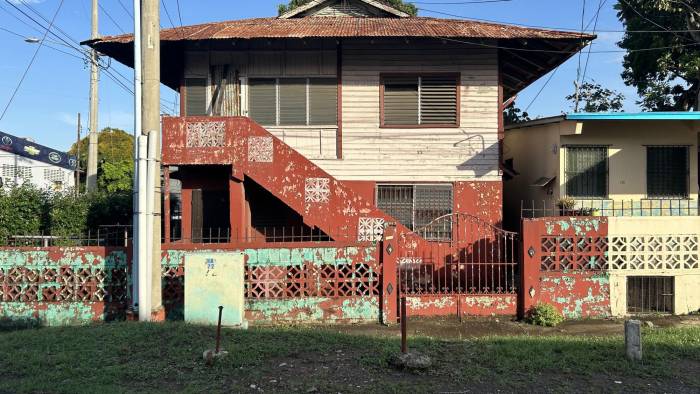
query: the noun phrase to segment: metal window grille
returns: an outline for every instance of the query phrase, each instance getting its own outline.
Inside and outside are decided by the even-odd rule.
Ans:
[[[627,278],[627,313],[674,313],[674,277],[668,276],[636,276]]]
[[[684,198],[688,197],[689,175],[689,147],[685,146],[649,146],[647,149],[647,193],[648,197],[667,197]]]
[[[608,194],[608,147],[604,146],[567,146],[565,151],[566,157],[566,165],[565,169],[566,183],[566,192],[568,196],[574,197],[605,198]]]
[[[456,125],[458,116],[457,100],[457,81],[455,76],[447,75],[412,76],[391,76],[383,78],[384,93],[383,102],[384,113],[383,124],[388,125]]]
[[[438,223],[432,223],[435,219],[452,213],[453,207],[453,192],[452,185],[377,185],[377,207],[393,217],[411,230],[418,231],[424,238],[432,240],[450,240],[452,232],[451,222],[446,220]]]

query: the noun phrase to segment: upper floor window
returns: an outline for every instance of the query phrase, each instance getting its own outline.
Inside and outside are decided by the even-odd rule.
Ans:
[[[459,125],[459,74],[394,74],[394,75],[381,75],[380,101],[381,111],[381,127],[454,127]]]
[[[207,78],[185,78],[185,114],[188,116],[202,116],[207,115]]]
[[[647,197],[669,197],[684,198],[688,197],[689,190],[689,147],[685,146],[647,146]]]
[[[251,78],[248,82],[248,102],[249,116],[254,120],[264,126],[276,126],[337,125],[337,80],[333,78]]]
[[[572,197],[595,198],[606,198],[608,194],[608,146],[567,146],[565,151],[566,157],[565,169],[566,185],[566,194]]]

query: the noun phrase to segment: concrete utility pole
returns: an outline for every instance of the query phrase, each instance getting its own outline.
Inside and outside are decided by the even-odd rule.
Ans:
[[[160,14],[160,4],[158,0],[141,0],[141,22],[142,40],[141,51],[143,64],[142,69],[142,133],[148,136],[148,201],[149,207],[148,212],[152,215],[150,228],[148,233],[151,240],[150,284],[151,294],[150,300],[151,312],[157,316],[162,312],[161,279],[161,175],[160,154]]]
[[[76,195],[80,195],[80,153],[81,131],[81,113],[77,113],[77,129],[76,152],[76,157],[75,182]]]
[[[88,192],[93,192],[97,190],[97,171],[98,149],[98,91],[99,69],[98,64],[99,58],[96,49],[91,49],[90,86],[90,108],[89,121],[88,154],[86,180],[86,188]],[[93,40],[99,38],[98,27],[98,0],[92,0],[91,37]]]

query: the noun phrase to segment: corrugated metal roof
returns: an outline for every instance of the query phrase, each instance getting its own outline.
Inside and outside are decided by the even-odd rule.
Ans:
[[[377,37],[435,37],[458,38],[515,39],[527,39],[570,40],[575,39],[590,40],[596,37],[592,35],[570,32],[530,28],[477,21],[422,17],[398,18],[360,18],[338,17],[311,17],[290,19],[268,18],[260,18],[208,23],[161,30],[161,41],[220,39],[287,38]],[[95,41],[102,43],[130,43],[134,37],[130,35],[107,36]]]

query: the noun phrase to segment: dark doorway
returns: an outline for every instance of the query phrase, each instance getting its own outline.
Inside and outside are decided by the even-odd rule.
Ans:
[[[192,189],[192,237],[194,243],[213,243],[228,242],[230,231],[229,217],[228,213],[229,207],[229,198],[227,190],[218,190]]]

